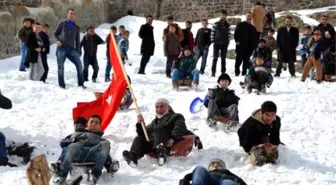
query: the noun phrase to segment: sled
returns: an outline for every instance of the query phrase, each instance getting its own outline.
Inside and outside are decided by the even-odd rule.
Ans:
[[[189,155],[189,154],[192,150],[195,138],[195,136],[193,135],[189,135],[182,137],[185,138],[181,141],[180,141],[173,146],[172,146],[168,155],[170,156],[177,157],[185,157]],[[154,153],[153,153],[146,154],[146,155],[153,158],[157,158],[156,154]]]
[[[93,162],[86,162],[82,163],[76,162],[78,163],[72,163],[70,168],[70,172],[69,170],[71,176],[75,176],[80,174],[83,173],[86,175],[87,175],[87,179],[89,182],[90,175],[90,171],[91,171],[93,167],[94,169],[95,163]]]
[[[178,82],[179,86],[183,86],[190,87],[192,86],[192,80],[191,80],[187,78],[188,79],[179,80]]]
[[[31,159],[27,166],[26,175],[30,185],[49,185],[50,180],[52,176],[49,169],[47,160],[45,155],[43,153],[42,155],[36,156]]]

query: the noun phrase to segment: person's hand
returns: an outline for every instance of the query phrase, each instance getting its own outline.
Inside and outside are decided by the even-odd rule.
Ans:
[[[35,51],[40,52],[41,52],[41,48],[36,48]]]
[[[59,46],[62,46],[62,42],[58,41],[55,43]]]
[[[172,147],[174,142],[174,139],[169,139],[167,142],[166,146],[168,147]]]
[[[47,50],[44,48],[42,48],[42,52],[45,52]]]
[[[142,114],[138,115],[137,116],[137,122],[140,123],[144,123],[144,119],[142,115]]]

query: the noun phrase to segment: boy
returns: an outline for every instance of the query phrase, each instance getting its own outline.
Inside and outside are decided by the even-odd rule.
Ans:
[[[299,43],[300,53],[302,65],[302,67],[303,69],[307,60],[308,48],[307,44],[309,39],[311,35],[311,27],[309,26],[307,26],[304,31],[303,36],[301,36]]]
[[[196,44],[195,53],[195,58],[196,64],[201,56],[202,57],[202,61],[200,70],[200,74],[204,74],[205,69],[206,65],[209,48],[209,47],[211,43],[211,29],[206,26],[208,26],[208,22],[206,19],[202,20],[202,28],[200,28],[197,32],[195,40],[195,46]]]
[[[127,30],[125,30],[122,35],[122,39],[118,42],[118,46],[120,54],[123,64],[125,64],[125,59],[126,61],[128,60],[128,56],[127,54],[129,47],[129,40],[128,40],[130,32]]]
[[[217,81],[218,85],[214,88],[209,89],[205,99],[204,104],[208,109],[208,117],[207,119],[209,126],[215,126],[219,122],[223,122],[228,128],[232,125],[237,125],[239,120],[238,113],[238,103],[240,99],[235,93],[234,90],[231,90],[228,88],[232,80],[228,74],[221,74]]]
[[[120,27],[119,25],[119,34],[117,36],[117,43],[119,43],[119,42],[123,37],[124,32],[126,31],[125,26],[121,25]]]
[[[50,28],[49,24],[43,24],[42,27],[42,31],[48,35],[49,35],[49,28]]]
[[[41,57],[44,70],[44,72],[40,80],[41,81],[45,83],[48,75],[49,68],[47,60],[47,55],[49,54],[50,50],[50,42],[48,34],[49,30],[49,25],[47,24],[43,24],[42,27],[42,31],[38,33],[43,43],[43,48],[45,48],[45,50],[41,52]]]
[[[84,48],[84,70],[83,68],[84,81],[88,81],[88,71],[89,65],[91,65],[93,69],[92,82],[95,83],[96,83],[96,79],[98,75],[99,68],[97,58],[97,46],[104,43],[104,42],[101,37],[98,36],[95,32],[94,27],[90,26],[87,30],[87,33],[83,38],[80,44],[80,50],[83,46]]]
[[[181,47],[179,39],[179,37],[176,33],[176,27],[172,25],[173,26],[169,26],[169,32],[165,35],[164,46],[164,54],[167,58],[166,65],[166,76],[169,78],[171,78],[171,71],[173,63],[173,62],[178,56],[181,52]]]
[[[276,41],[273,35],[274,35],[275,31],[275,30],[271,28],[268,33],[268,35],[264,37],[264,39],[266,42],[266,46],[271,49],[271,53],[273,53],[273,52],[276,48]]]
[[[27,51],[28,49],[26,44],[27,40],[27,36],[32,32],[33,32],[32,23],[33,25],[35,21],[31,18],[24,18],[23,23],[23,27],[19,30],[18,35],[17,35],[20,41],[21,63],[20,61],[19,71],[24,72],[26,71],[26,68],[29,68],[29,63],[26,63],[26,59]]]
[[[113,34],[115,39],[116,44],[118,44],[117,31],[117,30],[116,26],[111,26],[110,29],[109,33],[106,38],[106,47],[107,45],[106,52],[107,62],[106,66],[105,77],[105,82],[109,82],[111,81],[110,76],[111,69],[112,67],[111,65],[110,54],[109,50],[110,46],[111,34]]]

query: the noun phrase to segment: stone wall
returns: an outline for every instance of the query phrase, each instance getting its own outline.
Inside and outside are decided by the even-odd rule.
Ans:
[[[33,7],[39,7],[41,3],[41,0],[0,0],[0,10],[4,10],[5,9],[9,6],[15,6],[19,5]]]

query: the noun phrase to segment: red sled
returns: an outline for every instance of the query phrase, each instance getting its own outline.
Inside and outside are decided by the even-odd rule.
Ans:
[[[194,135],[187,135],[182,137],[184,138],[184,139],[173,146],[172,147],[170,151],[169,156],[178,157],[185,157],[189,155],[193,148],[194,141],[195,137]],[[155,153],[148,153],[150,154],[145,154],[149,157],[155,158],[157,157]]]

